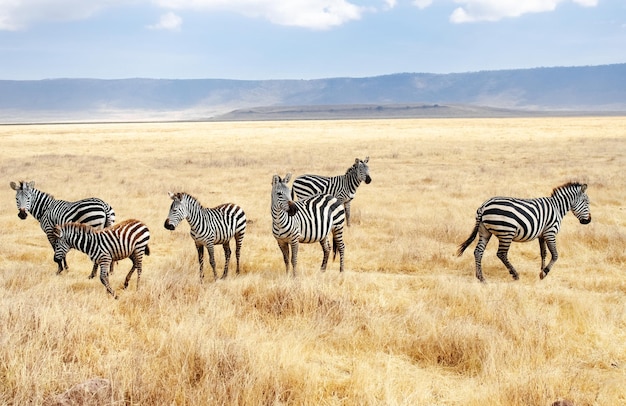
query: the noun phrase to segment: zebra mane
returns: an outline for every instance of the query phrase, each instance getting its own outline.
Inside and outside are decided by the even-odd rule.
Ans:
[[[35,188],[34,186],[34,182],[32,182],[33,184],[29,187],[34,191],[36,191],[43,195],[48,197],[55,200],[54,196],[49,193],[41,191],[41,190]],[[29,182],[22,180],[19,181],[19,186],[16,190],[24,190],[27,185],[28,187],[30,182]]]
[[[81,223],[77,222],[69,222],[71,223],[66,223],[58,227],[66,231],[73,230],[77,230],[81,232],[82,233],[89,234],[93,234],[97,233],[98,230],[86,224]]]
[[[569,182],[564,184],[553,189],[551,196],[553,196],[559,192],[566,189],[579,187],[582,188],[587,185],[582,184],[579,182]]]
[[[183,192],[178,192],[180,193],[175,193],[175,196],[180,200],[182,200],[185,195],[191,203],[196,204],[201,208],[205,208],[203,206],[198,199],[191,195],[187,193]]]

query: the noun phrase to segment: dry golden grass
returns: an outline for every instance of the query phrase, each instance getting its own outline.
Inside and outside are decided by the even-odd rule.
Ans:
[[[0,404],[39,404],[75,384],[96,376],[111,380],[111,404],[206,404],[547,405],[566,398],[578,406],[626,404],[626,147],[626,117],[574,118],[342,121],[0,126],[0,165],[3,176],[0,215]],[[138,291],[133,277],[128,291],[120,290],[130,261],[121,261],[111,280],[121,299],[112,299],[97,279],[87,280],[91,267],[86,256],[73,250],[68,257],[71,270],[57,277],[49,245],[35,218],[19,221],[9,181],[35,180],[38,188],[66,201],[97,195],[116,209],[117,221],[136,217],[152,228],[151,255],[144,260],[144,271]],[[355,160],[369,155],[372,184],[360,186],[353,204],[353,226],[346,230],[346,273],[339,274],[337,261],[323,275],[318,271],[322,254],[318,243],[300,247],[300,278],[286,277],[280,251],[271,233],[269,205],[272,174],[315,172],[329,175],[342,174]],[[547,278],[540,282],[538,243],[513,244],[509,257],[521,275],[515,282],[495,256],[496,243],[491,241],[483,262],[486,285],[474,278],[473,244],[461,259],[455,256],[456,247],[471,233],[476,207],[493,194],[532,197],[548,196],[553,187],[572,180],[588,182],[593,222],[584,227],[568,214],[558,239],[560,258]],[[243,206],[250,221],[243,248],[243,273],[223,281],[199,283],[196,253],[185,222],[173,233],[162,228],[170,203],[167,191],[187,191],[208,207],[231,201]],[[216,249],[219,273],[223,266],[223,250]]]

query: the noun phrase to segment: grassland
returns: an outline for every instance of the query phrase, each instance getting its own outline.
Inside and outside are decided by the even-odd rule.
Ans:
[[[75,384],[97,376],[112,383],[110,404],[425,405],[547,405],[566,398],[578,405],[626,404],[626,132],[625,117],[579,118],[392,120],[0,126],[0,165],[4,186],[0,191],[0,404],[40,404]],[[151,255],[145,259],[141,285],[120,289],[130,260],[120,262],[111,280],[121,299],[112,299],[97,279],[88,280],[91,265],[84,255],[74,251],[67,257],[71,269],[57,277],[51,249],[35,218],[19,219],[9,181],[34,180],[38,188],[68,201],[96,195],[115,207],[118,221],[137,217],[152,228]],[[369,155],[372,184],[360,186],[352,206],[352,226],[346,230],[346,272],[339,275],[337,262],[320,274],[321,250],[318,244],[302,246],[299,258],[300,278],[286,277],[280,251],[271,234],[269,207],[271,175],[293,173],[342,174],[355,160]],[[474,278],[473,244],[461,258],[455,256],[456,247],[471,233],[476,207],[493,194],[529,197],[548,196],[554,187],[574,179],[588,183],[593,222],[583,227],[569,214],[557,241],[560,257],[549,276],[540,282],[538,243],[513,244],[509,257],[521,275],[515,282],[495,256],[496,243],[490,242],[483,263],[486,285]],[[185,222],[173,233],[163,228],[170,202],[167,191],[186,191],[208,206],[234,201],[245,209],[250,222],[244,243],[242,275],[199,284],[197,256]],[[223,265],[223,251],[217,250],[218,273]]]

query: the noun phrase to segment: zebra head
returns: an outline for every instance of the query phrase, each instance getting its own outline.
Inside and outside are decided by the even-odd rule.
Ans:
[[[283,180],[277,175],[273,175],[272,188],[272,211],[276,210],[285,211],[290,216],[296,215],[297,207],[291,196],[291,192],[288,183],[291,177],[291,173],[288,173]]]
[[[356,168],[357,174],[357,178],[359,182],[363,181],[367,184],[371,183],[371,178],[369,172],[369,168],[367,164],[369,160],[369,156],[364,159],[366,160],[361,160],[357,157],[355,160],[354,168]]]
[[[174,230],[179,223],[188,216],[188,209],[186,204],[183,200],[183,193],[175,193],[167,192],[172,201],[167,219],[165,220],[164,227],[169,230]]]
[[[585,193],[587,188],[587,184],[573,184],[580,190],[575,195],[572,205],[571,210],[581,224],[587,224],[591,222],[590,208],[589,205],[590,203],[588,195]]]
[[[19,184],[14,182],[10,182],[10,187],[16,191],[16,203],[18,211],[18,217],[23,220],[27,218],[27,212],[31,210],[32,200],[33,202],[34,181],[28,182],[20,181]]]
[[[55,238],[54,247],[54,260],[58,265],[60,270],[62,270],[62,265],[65,259],[67,254],[70,250],[70,246],[65,236],[67,231],[64,227],[59,225],[55,225],[53,230],[53,234]]]

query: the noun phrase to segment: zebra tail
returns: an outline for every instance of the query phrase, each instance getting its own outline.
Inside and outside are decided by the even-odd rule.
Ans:
[[[481,219],[479,216],[477,216],[475,226],[471,234],[467,240],[460,245],[459,246],[457,252],[457,256],[461,256],[468,246],[473,242],[476,237],[478,233],[480,223]]]
[[[112,207],[110,206],[107,207],[107,208],[105,224],[105,228],[107,228],[113,225],[115,221],[115,213]]]
[[[149,245],[146,245],[144,253],[147,257],[148,255],[149,257],[150,253]]]

